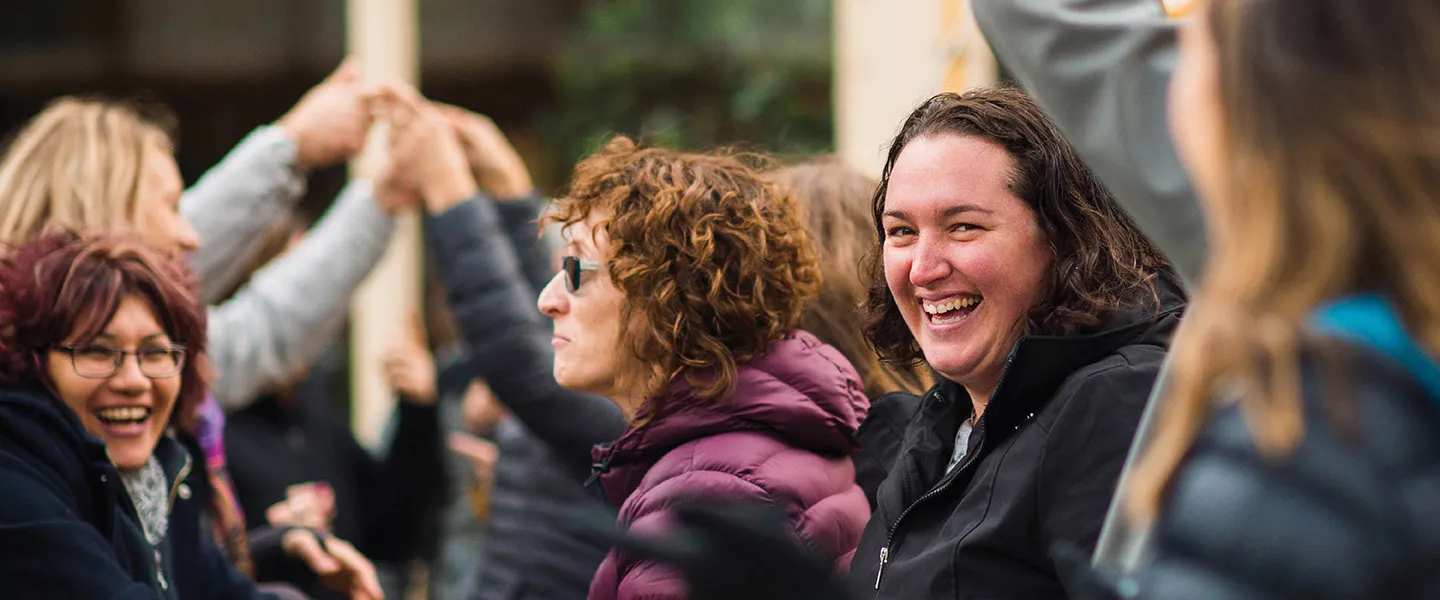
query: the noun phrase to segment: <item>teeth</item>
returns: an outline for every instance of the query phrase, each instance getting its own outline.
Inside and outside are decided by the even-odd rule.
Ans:
[[[99,410],[95,413],[100,419],[108,421],[139,421],[148,417],[151,409],[143,407],[114,407]]]
[[[967,308],[979,303],[981,298],[977,296],[968,296],[961,298],[956,298],[940,304],[922,304],[923,309],[928,313],[934,315],[942,314],[962,308]]]

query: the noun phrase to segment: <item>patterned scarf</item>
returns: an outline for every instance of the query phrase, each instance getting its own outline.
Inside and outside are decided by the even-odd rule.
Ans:
[[[199,419],[196,428],[197,438],[204,453],[208,471],[209,482],[212,488],[211,509],[215,540],[233,566],[239,571],[253,577],[254,571],[248,545],[244,515],[239,505],[226,465],[223,438],[225,419],[223,411],[213,397],[207,396],[199,409]]]
[[[147,542],[153,546],[157,546],[163,541],[168,530],[168,511],[167,487],[163,470],[157,458],[152,454],[144,465],[136,470],[120,469],[118,472],[140,520]]]

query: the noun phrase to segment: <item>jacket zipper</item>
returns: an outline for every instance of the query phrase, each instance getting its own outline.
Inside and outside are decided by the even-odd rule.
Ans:
[[[172,513],[176,497],[181,486],[192,470],[193,460],[188,451],[184,454],[185,460],[175,480],[171,485],[167,507],[167,513]],[[164,574],[164,566],[160,552],[156,549],[155,557],[157,572],[157,580],[162,590],[168,591],[168,581]]]
[[[984,423],[982,415],[979,434],[980,438],[975,452],[968,454],[954,470],[944,476],[938,486],[924,494],[906,507],[890,527],[887,535],[887,539],[880,551],[880,559],[875,586],[876,598],[879,599],[879,592],[884,569],[890,556],[890,550],[899,527],[904,518],[921,503],[945,491],[958,478],[958,474],[969,468],[976,461],[985,442],[985,435],[987,427]],[[1001,389],[1015,357],[1016,351],[1019,347],[1018,341],[1016,346],[1011,350],[1002,369],[996,388],[997,392]]]
[[[584,482],[582,487],[588,488],[595,484],[601,476],[608,472],[611,461],[615,453],[613,446],[604,450],[600,460],[592,462],[592,470],[590,475]]]

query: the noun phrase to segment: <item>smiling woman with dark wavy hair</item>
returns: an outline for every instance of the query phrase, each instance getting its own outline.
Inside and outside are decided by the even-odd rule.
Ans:
[[[1062,598],[1069,594],[1051,564],[1050,549],[1057,545],[1093,548],[1142,411],[1186,301],[1165,260],[1121,209],[1035,102],[1018,90],[1001,88],[937,95],[914,109],[893,141],[873,205],[876,248],[875,280],[869,293],[867,335],[885,360],[905,366],[922,360],[940,376],[910,424],[852,564],[852,586],[878,598]]]

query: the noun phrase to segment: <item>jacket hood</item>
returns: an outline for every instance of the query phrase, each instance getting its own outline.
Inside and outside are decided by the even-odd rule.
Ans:
[[[91,435],[76,416],[47,390],[37,382],[15,384],[0,384],[0,436],[19,440],[37,439],[50,446],[58,439],[68,446],[79,448],[98,445],[103,454],[103,442]]]
[[[737,378],[732,392],[718,400],[699,399],[694,389],[683,378],[671,383],[666,403],[647,424],[629,428],[613,446],[613,464],[656,458],[684,442],[728,432],[741,431],[766,431],[801,449],[827,455],[848,455],[856,448],[855,433],[866,414],[869,404],[855,368],[836,350],[807,332],[793,329],[771,344],[764,354],[737,365]],[[607,450],[597,448],[597,462]]]

